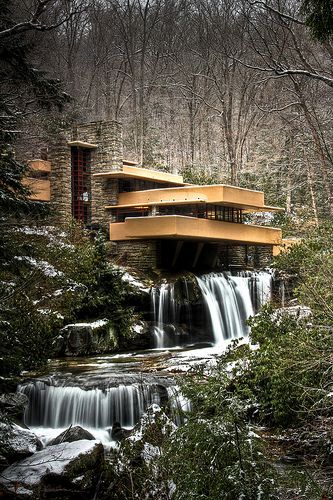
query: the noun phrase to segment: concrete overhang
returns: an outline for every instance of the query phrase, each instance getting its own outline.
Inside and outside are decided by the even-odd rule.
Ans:
[[[265,205],[263,192],[225,185],[211,185],[205,186],[195,185],[140,191],[128,192],[119,194],[118,201],[118,206],[132,206],[170,204],[175,205],[179,203],[196,203],[197,200],[204,200],[208,203],[231,207],[254,212],[259,211],[263,212],[268,211],[278,211],[283,210],[278,207],[270,207]]]
[[[27,187],[31,190],[31,194],[28,199],[39,201],[50,201],[50,180],[46,179],[24,178],[22,182]]]
[[[93,176],[98,178],[115,179],[136,179],[162,183],[166,183],[173,184],[179,186],[183,186],[188,185],[183,182],[183,177],[179,175],[172,174],[133,166],[134,165],[123,164],[123,169],[116,171],[94,173]]]
[[[230,244],[265,245],[279,245],[281,242],[281,230],[277,228],[250,225],[180,216],[174,216],[128,217],[123,223],[110,223],[110,240],[115,241],[149,239],[184,239],[225,243]]]
[[[31,160],[28,162],[31,169],[31,170],[36,171],[50,173],[51,171],[51,162],[49,161],[38,159],[33,159],[35,160]]]
[[[178,201],[176,202],[167,200],[167,201],[160,202],[157,204],[153,202],[151,202],[139,205],[138,204],[118,205],[109,205],[105,206],[105,209],[117,209],[136,208],[138,209],[147,207],[157,206],[155,205],[162,206],[166,206],[183,205],[195,203],[201,204],[207,202],[207,198],[205,197],[199,197],[189,201],[188,200]]]
[[[124,159],[122,163],[124,164],[122,165],[129,166],[134,166],[138,165],[138,162],[137,161],[127,160]]]

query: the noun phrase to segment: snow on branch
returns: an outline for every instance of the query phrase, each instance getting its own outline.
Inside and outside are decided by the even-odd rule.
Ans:
[[[54,0],[39,0],[36,7],[29,20],[18,23],[6,29],[0,31],[0,39],[1,39],[23,33],[27,31],[49,31],[57,28],[63,24],[68,21],[74,16],[79,14],[85,11],[87,7],[77,8],[72,10],[67,14],[62,17],[58,22],[51,24],[43,24],[40,18],[46,12],[47,8]]]

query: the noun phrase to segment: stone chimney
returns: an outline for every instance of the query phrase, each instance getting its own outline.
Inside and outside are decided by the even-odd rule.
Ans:
[[[97,145],[97,148],[92,150],[91,159],[91,173],[104,173],[122,170],[123,162],[122,129],[121,123],[114,121],[96,122],[78,125],[73,133],[77,136],[72,140],[77,140]],[[118,196],[118,180],[114,179],[98,178],[91,176],[91,223],[98,224],[107,227],[110,220],[110,212],[104,209],[106,205],[117,204]]]
[[[71,147],[77,147],[90,150],[91,157],[91,176],[89,197],[91,201],[91,222],[107,227],[110,220],[110,213],[105,209],[105,205],[117,204],[118,194],[118,180],[103,178],[96,178],[92,174],[97,173],[104,173],[122,170],[123,165],[122,136],[121,123],[114,121],[104,122],[100,121],[75,125],[70,132],[65,132],[55,140],[51,148],[50,158],[52,163],[51,198],[60,223],[68,222],[72,216],[72,182]]]

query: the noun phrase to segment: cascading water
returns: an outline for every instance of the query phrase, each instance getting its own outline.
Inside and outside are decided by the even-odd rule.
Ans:
[[[222,274],[217,274],[213,273],[197,278],[199,286],[203,293],[203,299],[208,316],[211,324],[215,346],[219,346],[224,344],[228,340],[246,336],[248,333],[248,327],[246,324],[246,319],[253,314],[253,310],[249,287],[246,279],[239,277],[227,277]]]
[[[152,403],[165,406],[169,398],[168,389],[160,384],[142,384],[120,385],[115,387],[86,389],[80,387],[59,385],[52,379],[46,380],[36,380],[19,386],[17,391],[26,395],[30,401],[25,414],[25,424],[32,428],[44,428],[49,438],[54,436],[70,425],[79,425],[91,431],[95,437],[99,436],[103,440],[109,440],[111,437],[106,438],[114,422],[119,422],[122,427],[131,428],[138,422],[141,416]],[[57,431],[52,433],[52,429]]]
[[[250,289],[251,298],[253,306],[256,312],[265,304],[271,300],[272,296],[272,288],[273,276],[271,272],[266,272],[262,271],[258,272],[244,271],[240,271],[236,275],[248,279],[248,285]]]
[[[211,336],[215,346],[221,346],[229,340],[247,336],[249,332],[249,328],[246,323],[247,319],[258,311],[260,307],[271,299],[272,275],[268,272],[257,272],[243,271],[235,275],[229,273],[211,273],[196,277],[207,322],[210,326]],[[179,344],[179,336],[181,317],[181,309],[175,298],[175,288],[174,284],[163,283],[159,288],[152,288],[152,298],[154,325],[154,335],[155,347],[161,349]],[[173,325],[173,329],[178,339],[178,343],[173,342],[167,333],[170,329],[170,324]],[[186,303],[190,312],[188,296],[187,282],[185,278],[185,288],[187,295]],[[191,318],[195,315],[188,311],[186,316]],[[203,328],[202,323],[197,329]]]
[[[190,404],[166,376],[159,377],[147,375],[151,370],[150,364],[143,379],[139,366],[140,352],[137,359],[134,354],[124,354],[121,363],[116,356],[98,359],[93,362],[83,361],[84,371],[62,373],[57,370],[52,377],[33,381],[19,386],[18,391],[28,395],[29,403],[25,416],[25,423],[33,429],[45,443],[57,435],[70,425],[80,425],[90,431],[97,438],[108,444],[111,439],[110,433],[113,423],[119,422],[122,427],[133,427],[138,421],[149,405],[155,403],[161,406],[168,406],[175,423],[182,423],[182,413],[190,410]],[[245,321],[270,299],[272,277],[270,273],[239,272],[236,276],[229,273],[215,273],[205,274],[198,277],[184,277],[175,283],[165,283],[152,289],[151,296],[155,346],[161,349],[176,346],[208,343],[220,347],[228,340],[246,336],[249,332]],[[160,357],[160,353],[153,353],[156,358]],[[131,361],[126,361],[128,355]]]
[[[117,387],[111,387],[103,390],[98,388],[87,390],[74,386],[58,386],[46,384],[43,380],[20,386],[18,390],[28,396],[30,403],[25,415],[25,423],[30,426],[42,425],[46,427],[55,428],[65,427],[71,424],[86,426],[90,428],[108,428],[116,421],[125,427],[133,427],[150,403],[161,404],[161,391],[154,385],[140,386],[136,384],[126,386],[121,384]]]
[[[186,325],[187,334],[191,334],[191,310],[189,302],[189,296],[188,283],[184,279],[182,291],[183,293],[182,301],[185,312],[185,318],[182,326],[180,323],[181,307],[179,301],[176,300],[175,286],[174,283],[163,283],[158,287],[153,287],[151,291],[151,299],[154,325],[153,329],[154,343],[156,348],[163,349],[176,346],[181,343],[179,339],[184,333],[184,325]]]

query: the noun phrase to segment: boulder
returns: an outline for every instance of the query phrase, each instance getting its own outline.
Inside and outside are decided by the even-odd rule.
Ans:
[[[70,427],[64,431],[55,438],[51,440],[48,444],[48,446],[52,446],[57,445],[63,442],[73,442],[81,440],[95,440],[95,437],[88,431],[80,426],[73,426],[75,427]]]
[[[9,426],[11,425],[3,425],[1,428],[2,439],[1,448],[1,453],[10,463],[32,455],[37,451],[42,449],[42,444],[38,437],[30,430],[21,428],[17,425]]]
[[[81,323],[69,324],[62,328],[59,335],[55,340],[53,345],[55,354],[57,356],[85,356],[93,354],[101,354],[110,352],[115,348],[114,332],[108,320],[104,319],[88,323]]]
[[[151,342],[151,330],[152,326],[147,321],[139,320],[139,318],[135,318],[138,320],[132,324],[130,328],[130,332],[128,338],[121,338],[119,346],[121,349],[140,350],[149,349]]]
[[[294,319],[298,322],[311,319],[312,313],[311,309],[309,307],[302,305],[294,305],[292,306],[275,309],[273,313],[273,318],[278,319],[283,316],[288,316]]]
[[[5,469],[0,477],[0,495],[16,495],[21,498],[28,498],[36,500],[47,498],[69,500],[80,497],[87,498],[92,498],[104,464],[104,449],[102,444],[97,441],[82,440],[69,443],[63,443],[49,447],[37,452],[32,456],[14,464]]]
[[[7,415],[10,419],[15,421],[19,423],[19,422],[23,422],[24,417],[24,413],[29,401],[27,396],[22,393],[14,392],[16,393],[6,393],[0,395],[0,413]]]
[[[116,441],[120,441],[124,439],[130,435],[131,434],[131,430],[126,429],[122,428],[119,422],[114,422],[112,426],[111,435],[112,440]]]
[[[89,355],[92,350],[92,327],[88,324],[72,324],[66,326],[61,330],[61,334],[64,339],[64,354],[67,356],[82,356]]]

